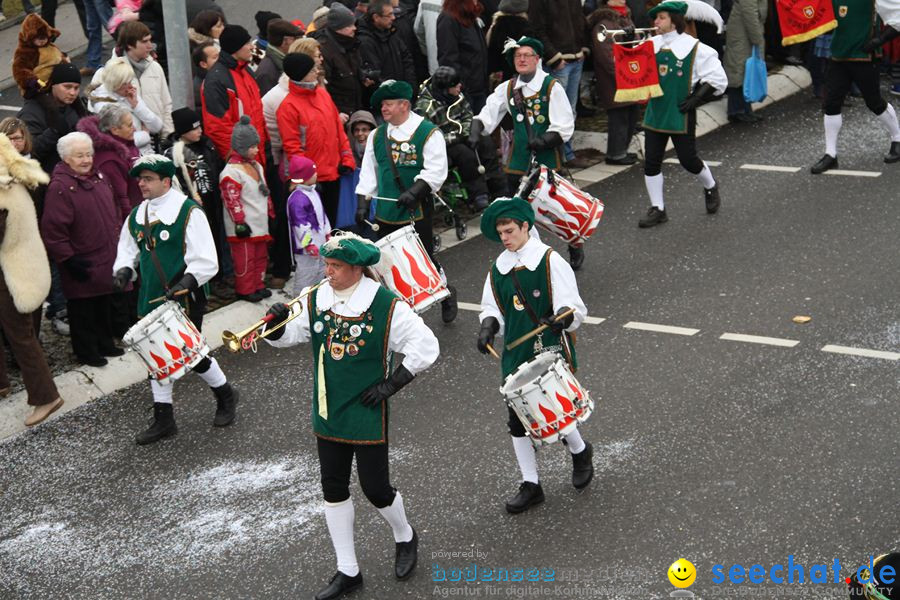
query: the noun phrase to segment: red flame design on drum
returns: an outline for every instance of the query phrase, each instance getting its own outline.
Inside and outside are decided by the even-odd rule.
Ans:
[[[186,361],[182,360],[183,355],[180,349],[164,340],[163,344],[173,358],[171,363],[149,350],[150,355],[157,364],[159,371],[155,376],[156,379],[161,379],[167,377],[181,369]],[[194,348],[194,341],[189,338],[186,334],[179,330],[178,332],[186,344],[188,349]]]
[[[411,306],[415,306],[420,302],[430,297],[432,290],[440,287],[441,283],[440,277],[430,260],[423,260],[427,273],[422,270],[418,261],[404,248],[403,253],[407,259],[414,282],[414,286],[404,280],[402,275],[396,266],[390,267],[396,289]]]
[[[544,439],[556,434],[562,429],[571,424],[574,420],[572,413],[576,410],[570,399],[556,392],[555,396],[565,414],[561,419],[552,411],[539,403],[538,406],[547,425],[541,429],[537,423],[532,424],[532,428],[539,439]]]
[[[178,332],[180,337],[182,338],[185,344],[188,349],[193,349],[195,344],[194,340],[187,334],[179,330]]]
[[[539,216],[538,223],[568,243],[579,246],[596,230],[603,213],[604,207],[602,203],[557,175],[553,177],[554,184],[549,181],[547,167],[542,167],[541,177],[535,190],[529,199]]]

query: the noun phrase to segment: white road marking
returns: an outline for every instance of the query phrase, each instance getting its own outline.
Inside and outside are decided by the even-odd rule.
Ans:
[[[666,333],[679,335],[692,336],[699,332],[699,329],[671,326],[656,324],[630,321],[623,326],[625,328],[656,332]]]
[[[761,336],[732,333],[723,333],[719,339],[726,340],[760,344],[787,347],[795,347],[800,341],[787,339]]]
[[[715,161],[705,160],[704,162],[711,167],[716,167],[721,166],[722,162],[720,161]],[[667,158],[662,162],[669,164],[680,164],[678,158]]]
[[[479,304],[458,301],[458,305],[459,309],[476,312],[481,312],[481,305]],[[597,325],[602,323],[607,320],[605,318],[593,317],[589,316],[584,319],[585,324]]]
[[[827,352],[873,358],[877,358],[891,360],[900,360],[900,353],[874,350],[869,349],[849,347],[836,345],[827,345],[822,348],[822,351]]]
[[[14,106],[10,105],[0,105],[0,111],[5,111],[14,112],[18,113],[21,109],[21,107]]]
[[[801,167],[792,167],[773,165],[751,164],[745,164],[740,166],[741,169],[763,171],[783,172],[792,173],[800,171]]]
[[[828,175],[867,177],[879,177],[882,173],[880,172],[866,171],[846,170],[834,169],[823,172]]]
[[[589,316],[585,317],[583,322],[587,324],[594,324],[594,325],[603,323],[606,319],[604,318],[594,317]]]

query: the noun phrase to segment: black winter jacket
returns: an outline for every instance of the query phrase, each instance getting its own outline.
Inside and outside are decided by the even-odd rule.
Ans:
[[[463,89],[467,96],[490,94],[488,79],[488,53],[484,30],[479,21],[467,28],[443,10],[438,17],[437,26],[438,63],[442,66],[451,66],[457,71],[463,84]]]
[[[525,14],[520,15],[497,12],[493,18],[493,23],[489,32],[488,51],[488,63],[489,73],[502,72],[502,81],[506,81],[514,76],[516,72],[503,55],[503,48],[507,37],[516,40],[524,36],[534,36],[534,32]]]
[[[89,114],[84,99],[80,96],[70,105],[59,106],[53,97],[47,92],[25,101],[17,115],[26,125],[33,139],[32,157],[39,161],[43,170],[49,175],[61,160],[57,150],[57,141],[63,136],[76,130],[76,124],[83,117]],[[56,110],[59,115],[55,118],[48,118],[49,110]]]
[[[326,88],[340,112],[350,115],[357,110],[368,107],[363,105],[362,96],[363,88],[360,70],[359,40],[337,34],[326,28],[322,30],[316,30],[312,37],[319,41],[327,83]]]
[[[535,32],[544,45],[544,70],[556,68],[561,59],[572,60],[583,58],[589,48],[586,20],[581,0],[530,0],[528,12],[529,19]]]
[[[388,31],[377,29],[368,15],[358,21],[357,38],[360,43],[360,63],[364,73],[379,72],[378,78],[371,77],[379,84],[383,81],[390,79],[406,81],[416,90],[417,84],[414,62],[411,53],[395,28]]]

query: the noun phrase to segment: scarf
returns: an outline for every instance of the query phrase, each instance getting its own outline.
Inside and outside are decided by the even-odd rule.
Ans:
[[[133,69],[138,80],[141,78],[144,72],[150,65],[150,60],[146,58],[139,61],[135,61],[126,53],[129,62],[133,68]]]

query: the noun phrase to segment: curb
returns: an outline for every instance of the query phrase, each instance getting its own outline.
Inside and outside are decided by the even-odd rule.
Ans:
[[[105,368],[82,367],[62,374],[53,379],[65,404],[47,420],[52,420],[89,402],[147,379],[146,367],[134,352],[128,351],[125,355],[111,359]],[[205,315],[203,333],[213,351],[222,346],[221,333],[225,328],[236,329],[241,324],[249,325],[261,317],[261,305],[238,301]],[[812,85],[809,72],[800,67],[786,66],[781,71],[768,75],[768,96],[763,102],[756,104],[754,108],[761,108],[788,97]],[[23,423],[30,410],[26,402],[26,393],[23,389],[0,403],[0,442],[28,428]],[[697,137],[702,136],[727,124],[726,102],[724,98],[705,105],[697,111]],[[601,163],[573,173],[576,184],[584,188],[635,166],[613,166]],[[576,131],[573,141],[573,148],[595,147],[606,148],[606,133]],[[455,231],[451,228],[441,233],[442,243],[441,250],[446,250],[464,242],[455,238]],[[480,235],[480,216],[468,221],[468,240]],[[275,290],[270,303],[290,296],[283,290]],[[637,134],[636,141],[642,147],[642,134]],[[284,288],[291,289],[290,282]]]

